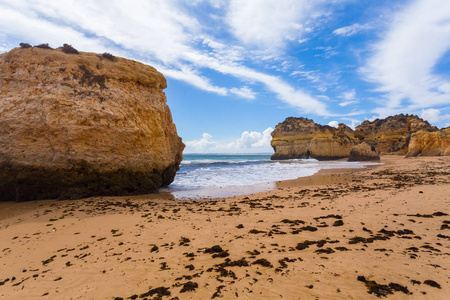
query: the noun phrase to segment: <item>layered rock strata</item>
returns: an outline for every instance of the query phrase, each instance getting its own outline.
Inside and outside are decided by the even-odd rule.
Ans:
[[[339,124],[338,128],[320,125],[309,119],[288,117],[284,122],[278,124],[272,134],[271,144],[275,152],[271,159],[315,158],[321,160],[345,158],[352,160],[378,160],[380,154],[392,154],[413,156],[422,155],[450,155],[449,137],[449,128],[440,130],[422,119],[414,115],[407,115],[402,114],[380,119],[372,121],[365,121],[353,130],[343,124]]]
[[[377,119],[373,121],[365,121],[356,127],[353,135],[361,141],[364,141],[375,147],[378,152],[382,154],[392,154],[405,155],[408,151],[409,142],[412,134],[420,130],[428,132],[438,131],[438,129],[422,119],[414,115],[400,114],[399,115],[391,116],[384,119]]]
[[[411,138],[406,156],[408,157],[417,156],[450,156],[450,127],[437,131],[433,132],[419,131],[413,134]]]
[[[69,54],[62,51],[32,47],[28,48],[17,48],[0,55],[0,200],[14,200],[18,201],[53,198],[73,199],[95,195],[126,195],[152,192],[172,182],[181,162],[184,145],[177,133],[163,90],[166,86],[166,79],[156,69],[138,62],[112,56],[89,53]]]
[[[320,125],[309,119],[303,118],[296,118],[290,117],[283,122],[277,125],[275,129],[272,133],[272,137],[271,144],[275,151],[271,158],[275,160],[288,159],[309,158],[314,158],[320,160],[326,160],[347,158],[353,146],[357,144],[356,140],[353,136],[353,132],[350,128],[343,124],[339,124],[338,128],[325,125],[325,126]]]

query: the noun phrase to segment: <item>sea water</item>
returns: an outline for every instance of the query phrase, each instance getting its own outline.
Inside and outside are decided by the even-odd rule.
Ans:
[[[304,159],[282,160],[278,161],[270,160],[271,154],[184,154],[184,158],[177,173],[174,182],[164,191],[172,193],[175,197],[183,199],[225,197],[268,190],[276,188],[273,182],[294,179],[301,177],[310,176],[322,169],[343,168],[363,168],[371,163],[336,161],[318,161],[314,159]]]

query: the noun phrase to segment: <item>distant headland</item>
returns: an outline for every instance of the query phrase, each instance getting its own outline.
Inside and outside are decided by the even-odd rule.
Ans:
[[[290,117],[278,124],[272,134],[271,144],[275,152],[271,158],[277,160],[281,159],[312,158],[320,160],[328,160],[348,158],[350,160],[380,160],[378,155],[387,154],[404,155],[408,157],[415,156],[450,156],[450,126],[441,130],[415,115],[400,114],[382,119],[377,119],[373,121],[365,121],[353,130],[344,124],[339,124],[337,128],[326,125],[320,125],[309,119]]]

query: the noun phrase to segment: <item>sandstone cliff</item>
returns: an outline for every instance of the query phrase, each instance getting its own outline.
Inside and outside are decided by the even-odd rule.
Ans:
[[[414,115],[405,115],[401,114],[370,122],[365,121],[353,130],[341,123],[337,129],[329,126],[323,126],[315,123],[311,120],[303,118],[288,118],[283,122],[278,124],[273,132],[271,144],[275,152],[271,159],[315,158],[320,160],[344,158],[349,157],[349,160],[379,160],[379,154],[394,154],[411,156],[422,155],[450,155],[449,134],[449,128],[440,131],[426,121]]]
[[[116,57],[91,53],[67,54],[60,50],[33,48],[17,48],[0,56],[0,200],[28,200],[53,198],[72,199],[95,195],[121,195],[154,192],[160,187],[171,183],[182,159],[183,143],[177,133],[163,90],[166,86],[166,80],[156,69],[138,62]]]
[[[353,146],[357,144],[353,136],[353,132],[350,128],[343,124],[339,124],[338,128],[320,125],[309,119],[303,118],[294,118],[290,117],[283,122],[278,124],[272,134],[271,146],[273,147],[275,152],[271,158],[275,160],[286,159],[306,158],[310,157],[320,160],[326,160],[344,158],[348,156]]]
[[[450,127],[437,131],[433,132],[419,131],[413,134],[410,141],[408,151],[406,157],[417,156],[450,156]]]
[[[399,115],[391,116],[384,119],[377,119],[371,122],[369,121],[365,121],[355,128],[354,136],[360,140],[366,142],[375,147],[378,152],[382,154],[387,154],[387,153],[403,155],[407,154],[409,141],[412,134],[420,130],[433,132],[438,130],[435,126],[431,126],[428,122],[414,115],[405,115],[401,114]]]

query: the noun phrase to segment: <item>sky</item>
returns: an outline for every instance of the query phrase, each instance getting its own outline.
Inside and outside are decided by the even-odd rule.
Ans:
[[[185,153],[273,153],[270,145],[271,133],[277,124],[289,116],[311,118],[317,123],[335,126],[340,122],[354,128],[363,121],[401,113],[416,114],[440,128],[450,126],[450,0],[193,0],[189,1],[173,0],[76,0],[0,0],[0,53],[6,52],[24,42],[34,45],[48,43],[54,48],[66,43],[81,51],[102,53],[107,52],[154,66],[167,77],[168,87],[165,91],[177,130],[186,145]]]

